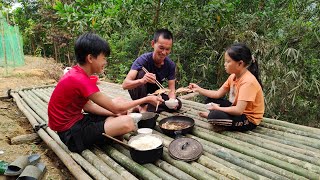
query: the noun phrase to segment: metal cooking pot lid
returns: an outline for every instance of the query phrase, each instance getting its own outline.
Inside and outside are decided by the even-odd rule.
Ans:
[[[169,145],[169,154],[172,158],[185,161],[187,162],[192,161],[198,159],[201,155],[203,151],[203,148],[200,142],[196,140],[191,138],[182,137],[172,141]]]

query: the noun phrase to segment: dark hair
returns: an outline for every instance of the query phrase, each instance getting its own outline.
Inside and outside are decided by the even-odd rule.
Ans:
[[[160,36],[161,36],[165,39],[170,39],[168,40],[172,39],[173,41],[173,36],[171,32],[167,29],[161,29],[157,30],[154,34],[154,38],[153,39],[155,43],[157,42]]]
[[[74,47],[76,59],[77,63],[78,63],[81,65],[85,64],[86,62],[86,56],[90,54],[96,58],[99,54],[103,53],[105,56],[109,56],[110,54],[110,48],[107,42],[99,36],[93,33],[91,33],[89,32],[82,35],[76,40],[75,47]]]
[[[249,71],[254,75],[261,86],[262,88],[262,83],[259,76],[260,76],[258,65],[258,63],[255,59],[254,61],[251,51],[245,44],[241,43],[237,43],[232,45],[226,51],[231,58],[235,61],[240,61],[242,60],[248,68]]]

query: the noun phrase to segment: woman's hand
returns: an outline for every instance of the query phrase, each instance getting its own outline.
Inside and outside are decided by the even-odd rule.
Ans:
[[[207,105],[207,109],[210,110],[216,110],[219,106],[220,108],[220,104],[212,103],[212,102],[208,104]]]
[[[201,87],[194,83],[190,83],[188,87],[190,89],[195,92],[196,92],[200,91],[198,90],[201,89]]]

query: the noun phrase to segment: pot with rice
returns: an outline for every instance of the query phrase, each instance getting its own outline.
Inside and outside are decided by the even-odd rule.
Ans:
[[[151,163],[157,160],[162,157],[163,151],[163,142],[161,136],[154,134],[140,134],[138,135],[133,137],[128,141],[128,145],[129,145],[134,148],[130,148],[130,154],[132,159],[140,164]]]

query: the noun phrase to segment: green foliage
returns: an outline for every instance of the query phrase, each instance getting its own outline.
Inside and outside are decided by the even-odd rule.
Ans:
[[[107,39],[111,46],[112,53],[108,60],[107,75],[110,80],[121,83],[129,70],[132,63],[140,54],[151,51],[150,42],[155,29],[164,27],[170,29],[174,34],[174,45],[170,57],[177,63],[177,87],[186,86],[191,82],[196,82],[203,87],[214,89],[220,87],[227,77],[223,65],[223,58],[224,50],[234,42],[244,42],[250,46],[259,64],[266,100],[266,117],[278,118],[307,125],[314,124],[319,119],[320,99],[320,69],[320,25],[319,16],[320,2],[312,0],[299,1],[295,0],[250,1],[242,0],[202,0],[198,1],[184,0],[157,1],[151,0],[111,0],[107,1],[95,0],[62,0],[58,1],[40,0],[23,1],[23,7],[13,12],[16,22],[24,32],[25,48],[27,53],[54,56],[56,60],[70,65],[72,57],[73,42],[82,32],[93,31]],[[69,59],[65,58],[67,53]]]

